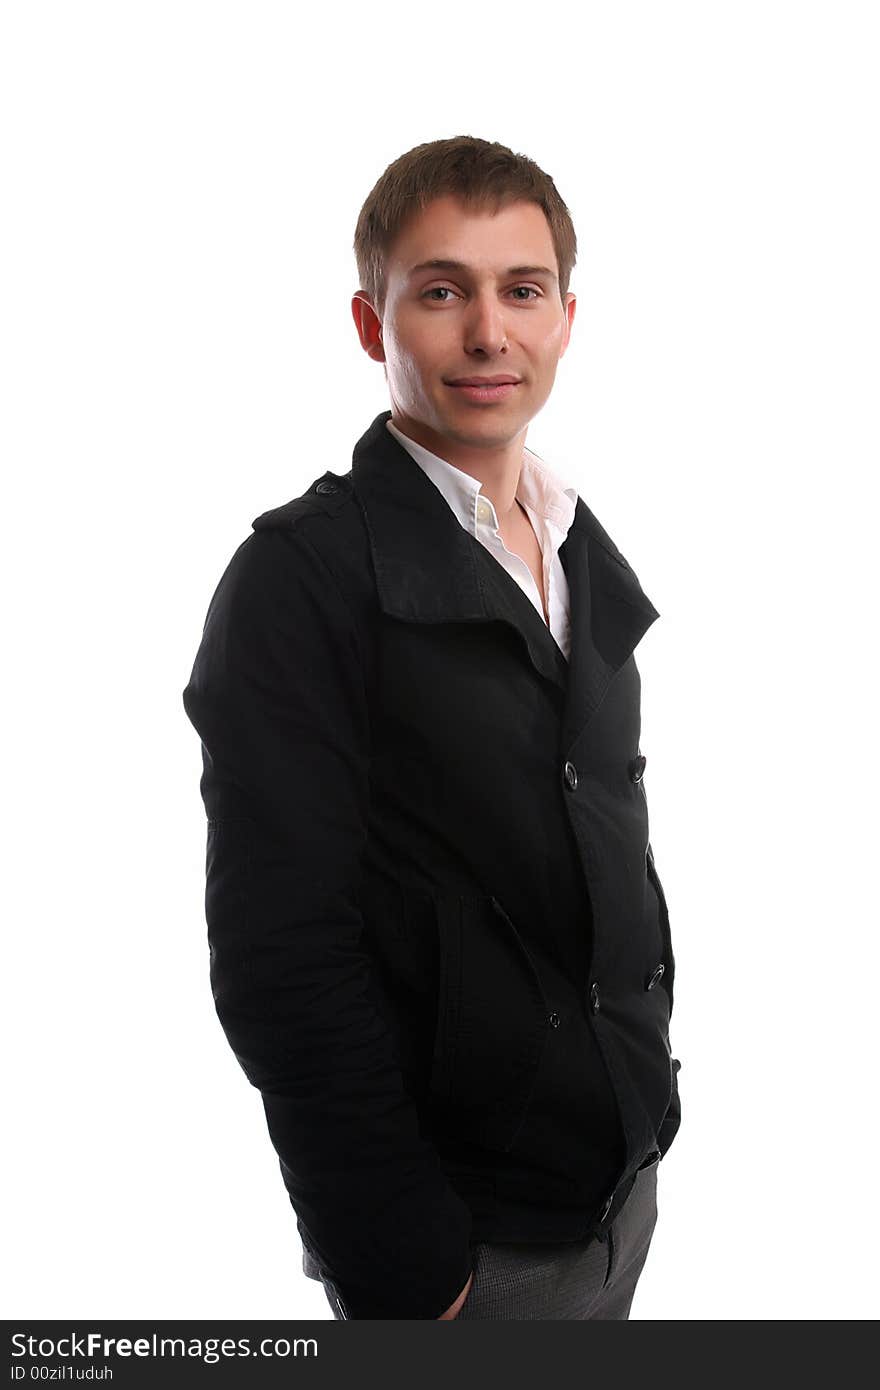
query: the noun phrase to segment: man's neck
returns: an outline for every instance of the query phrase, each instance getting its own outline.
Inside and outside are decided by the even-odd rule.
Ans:
[[[482,484],[481,493],[492,502],[500,524],[518,519],[516,508],[516,496],[522,464],[526,430],[512,440],[498,447],[475,447],[450,437],[436,433],[421,422],[396,413],[392,408],[391,423],[403,434]]]

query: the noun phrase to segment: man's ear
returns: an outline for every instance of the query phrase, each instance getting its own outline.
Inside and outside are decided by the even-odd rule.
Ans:
[[[382,323],[366,291],[359,289],[352,296],[351,309],[362,348],[373,361],[385,362],[384,349],[382,342]]]
[[[560,361],[568,346],[575,316],[576,306],[576,294],[569,292],[565,295],[564,306],[564,312],[566,319],[566,323],[561,347],[559,355]]]

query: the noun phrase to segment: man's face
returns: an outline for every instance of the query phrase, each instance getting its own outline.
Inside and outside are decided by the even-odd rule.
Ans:
[[[364,348],[377,360],[384,361],[394,416],[430,432],[427,438],[454,441],[464,447],[502,448],[516,439],[545,404],[554,383],[557,365],[567,346],[575,311],[575,295],[569,292],[561,302],[557,280],[558,268],[550,228],[540,206],[521,200],[493,213],[468,210],[455,196],[445,196],[433,201],[406,224],[391,249],[386,266],[386,306],[382,322],[358,294],[352,304]],[[516,385],[475,394],[451,383],[461,378],[489,378],[500,375],[514,377]],[[434,260],[459,263],[455,266],[424,266]]]

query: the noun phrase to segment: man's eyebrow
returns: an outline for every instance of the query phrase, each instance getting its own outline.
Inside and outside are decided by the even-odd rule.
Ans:
[[[470,273],[471,268],[464,263],[456,260],[435,258],[420,263],[412,267],[408,273],[407,278],[412,278],[418,273],[430,269],[441,270],[464,271]],[[555,281],[557,277],[555,272],[548,267],[537,265],[522,265],[509,268],[504,277],[525,275],[544,276]]]

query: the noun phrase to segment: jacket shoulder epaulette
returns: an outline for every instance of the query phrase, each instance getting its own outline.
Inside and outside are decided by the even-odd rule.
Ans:
[[[304,494],[281,505],[263,512],[252,521],[252,529],[257,530],[295,526],[302,517],[323,513],[332,516],[338,513],[353,495],[351,472],[341,476],[328,470],[313,482]]]

